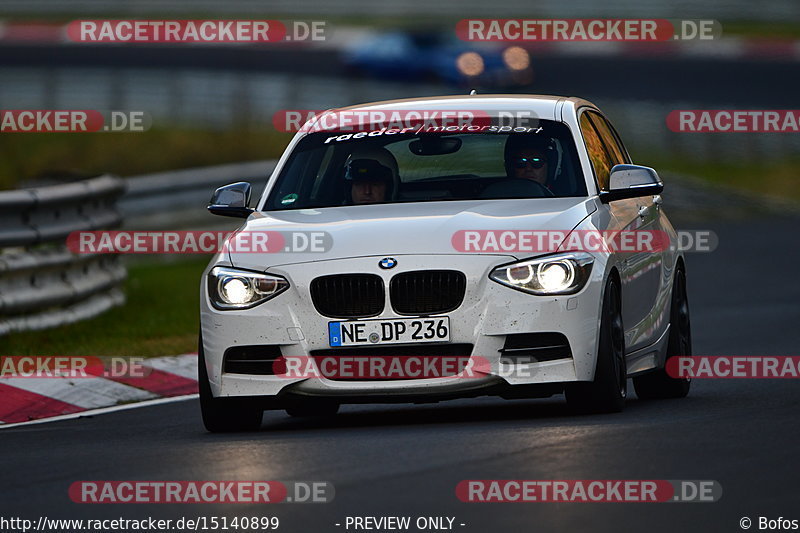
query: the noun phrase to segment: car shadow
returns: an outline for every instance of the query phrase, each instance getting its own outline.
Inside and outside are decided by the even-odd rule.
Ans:
[[[648,412],[658,405],[668,408],[673,401],[648,402],[640,401],[634,397],[627,402],[625,412],[609,414],[577,414],[570,409],[562,395],[545,399],[521,400],[505,400],[493,398],[483,399],[459,400],[434,404],[375,404],[343,406],[337,415],[329,417],[314,417],[294,418],[281,411],[266,411],[260,431],[272,433],[281,432],[297,432],[313,430],[350,429],[387,427],[436,425],[491,424],[517,421],[531,423],[562,424],[571,426],[582,425],[611,425],[635,423],[640,417],[649,417]]]

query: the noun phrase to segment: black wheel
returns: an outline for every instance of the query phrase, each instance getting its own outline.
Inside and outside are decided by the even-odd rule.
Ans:
[[[310,401],[297,400],[286,406],[286,413],[293,417],[330,417],[336,415],[339,409],[339,404],[334,402],[322,401]]]
[[[621,309],[620,287],[616,280],[610,279],[607,283],[603,302],[595,376],[593,381],[573,383],[567,386],[566,395],[568,403],[573,410],[583,413],[606,413],[623,411],[627,394],[627,370],[624,355],[624,332]]]
[[[670,317],[670,328],[665,362],[671,358],[682,356],[691,356],[692,352],[691,343],[691,327],[689,309],[686,287],[686,278],[684,270],[680,267],[676,272],[673,284]],[[664,367],[633,379],[634,386],[637,396],[641,399],[681,398],[687,396],[691,385],[691,378],[674,378],[669,376]]]
[[[213,397],[204,360],[202,340],[200,340],[198,350],[198,378],[201,412],[204,425],[209,432],[230,432],[255,430],[259,428],[262,420],[263,410],[252,405],[250,401],[238,398],[217,398]]]

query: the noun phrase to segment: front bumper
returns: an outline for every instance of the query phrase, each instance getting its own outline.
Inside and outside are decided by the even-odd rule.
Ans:
[[[374,256],[294,264],[270,268],[266,272],[286,277],[292,288],[273,299],[246,310],[218,311],[209,305],[204,274],[201,286],[201,329],[204,355],[213,396],[276,397],[286,395],[335,398],[344,401],[415,401],[426,398],[453,397],[501,393],[510,386],[542,385],[593,379],[604,265],[595,264],[590,280],[578,294],[565,296],[534,296],[499,285],[487,277],[494,267],[514,260],[507,255],[455,255],[395,255],[399,265],[391,270],[380,270],[377,265],[382,256]],[[487,362],[480,376],[393,380],[343,381],[317,377],[305,378],[223,372],[223,355],[231,346],[277,346],[283,356],[307,357],[312,351],[329,349],[327,324],[334,319],[319,315],[312,302],[309,289],[312,280],[321,275],[370,272],[381,276],[387,289],[385,310],[378,318],[400,318],[389,306],[389,279],[400,272],[433,269],[459,270],[468,277],[463,305],[450,313],[450,343],[472,344],[471,357]],[[507,335],[555,331],[564,335],[569,343],[571,358],[509,365],[500,361]],[[429,344],[432,356],[436,354],[436,344]]]

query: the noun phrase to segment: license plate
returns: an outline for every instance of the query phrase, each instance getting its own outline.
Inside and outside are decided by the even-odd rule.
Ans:
[[[430,318],[357,320],[352,321],[328,322],[329,336],[329,343],[331,347],[342,346],[370,345],[409,343],[417,343],[449,341],[450,337],[449,317],[428,317]]]

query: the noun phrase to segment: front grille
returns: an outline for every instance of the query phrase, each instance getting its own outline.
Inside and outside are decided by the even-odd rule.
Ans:
[[[473,344],[463,343],[450,344],[399,346],[370,346],[314,350],[310,352],[323,376],[333,381],[391,381],[417,379],[432,377],[448,377],[458,374],[460,370],[467,368],[473,348]],[[419,376],[403,375],[402,368],[420,368],[415,361],[414,366],[403,367],[403,360],[408,361],[409,358],[413,358],[435,373],[441,370],[441,374]],[[369,358],[384,359],[384,366],[376,372],[376,367],[369,363]],[[391,367],[393,358],[399,359],[399,367]],[[402,371],[393,373],[390,369],[398,369]],[[437,361],[446,362],[438,366]],[[332,358],[326,362],[325,358]],[[429,361],[428,365],[423,361]]]
[[[310,290],[313,303],[318,312],[324,316],[336,318],[361,318],[379,315],[383,310],[385,305],[385,298],[383,281],[379,276],[372,274],[339,274],[319,277],[311,281]]]
[[[401,273],[393,277],[390,283],[390,294],[392,306],[396,313],[404,315],[426,315],[449,312],[459,307],[463,300],[466,287],[466,277],[462,272],[447,270],[426,270]]]
[[[507,335],[504,346],[500,351],[505,362],[515,364],[519,364],[572,358],[571,350],[567,339],[562,333],[548,332],[546,333],[535,333],[513,334]]]
[[[281,356],[280,346],[276,345],[254,345],[252,346],[237,346],[229,348],[225,351],[223,358],[223,372],[228,373],[262,375],[274,375],[278,369],[274,368],[276,360]]]

